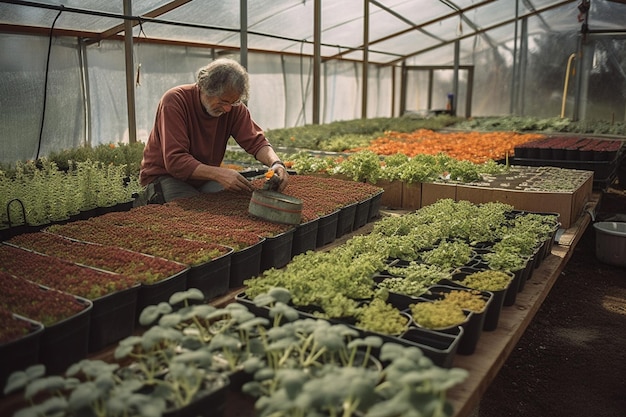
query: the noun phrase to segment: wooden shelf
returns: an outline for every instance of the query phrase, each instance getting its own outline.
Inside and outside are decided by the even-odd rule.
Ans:
[[[575,223],[559,235],[559,243],[555,244],[551,252],[533,272],[531,279],[526,283],[522,292],[518,293],[515,304],[511,306],[503,307],[498,324],[498,328],[494,331],[482,333],[474,354],[465,356],[456,354],[453,366],[469,370],[469,377],[464,383],[451,389],[447,394],[455,409],[454,417],[469,417],[478,406],[481,398],[511,353],[531,322],[570,258],[576,245],[589,224],[601,197],[601,193],[593,193],[583,212]],[[231,391],[223,417],[254,417],[254,399],[239,393]],[[0,399],[0,415],[9,415],[24,404],[19,396],[10,396]],[[318,250],[328,250],[344,243],[353,236],[370,233],[375,223],[368,223],[361,228],[343,236]],[[211,304],[219,306],[232,302],[236,294],[244,287],[233,289],[227,294],[212,301]],[[93,359],[112,360],[114,346],[89,356]],[[386,215],[400,215],[407,211],[398,210],[381,211]]]
[[[447,394],[455,409],[454,417],[469,417],[479,405],[481,398],[515,347],[537,312],[571,257],[575,247],[591,221],[590,212],[594,212],[600,200],[600,194],[595,192],[578,220],[559,237],[559,244],[555,244],[551,252],[534,272],[522,291],[518,293],[515,304],[502,309],[497,330],[490,332],[483,332],[474,353],[468,356],[456,355],[453,363],[453,367],[459,367],[469,371],[469,377],[464,383],[451,389]]]
[[[455,412],[454,417],[470,417],[479,406],[480,400],[531,322],[572,255],[575,247],[591,221],[590,213],[594,213],[601,197],[601,193],[593,193],[583,212],[575,223],[560,234],[559,243],[554,245],[551,252],[533,272],[531,279],[525,285],[523,291],[518,293],[514,305],[503,307],[496,331],[482,333],[474,354],[465,356],[456,354],[453,366],[469,370],[469,377],[464,383],[452,388],[448,393],[448,398],[453,405]],[[253,417],[253,401],[245,396],[232,393],[233,400],[227,408],[225,417]],[[370,233],[373,224],[369,223],[357,231],[343,237],[320,249],[326,250],[341,244],[356,234]],[[385,215],[400,215],[404,212],[400,210],[385,211]],[[221,302],[230,302],[230,296],[226,296]]]

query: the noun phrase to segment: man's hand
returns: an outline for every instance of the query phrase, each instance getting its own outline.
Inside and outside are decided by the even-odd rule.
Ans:
[[[279,184],[277,192],[282,192],[285,188],[287,186],[288,180],[289,175],[286,169],[283,165],[279,163],[275,163],[274,165],[269,168],[274,171],[274,175],[276,175],[280,181]]]
[[[225,190],[239,192],[249,192],[254,190],[254,188],[250,182],[242,175],[237,171],[229,168],[212,166],[200,164],[192,174],[190,179],[206,181],[217,181]]]
[[[227,168],[222,168],[219,170],[219,174],[216,178],[216,182],[217,181],[223,186],[225,190],[239,192],[249,192],[254,190],[253,185],[245,177],[235,170]]]

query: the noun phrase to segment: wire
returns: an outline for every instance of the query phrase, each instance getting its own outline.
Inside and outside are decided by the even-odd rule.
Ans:
[[[135,81],[136,83],[136,87],[142,86],[141,85],[141,65],[142,67],[140,56],[140,42],[141,36],[143,33],[143,37],[147,39],[147,35],[145,33],[143,27],[142,21],[141,17],[138,21],[139,26],[139,30],[138,37],[136,44],[136,56],[138,63],[138,65],[136,71],[136,77]]]
[[[44,89],[43,104],[41,122],[39,134],[37,151],[35,156],[35,160],[39,159],[40,152],[41,148],[42,140],[45,118],[47,103],[47,96],[49,73],[49,67],[51,54],[51,50],[53,34],[53,30],[58,19],[64,10],[60,9],[58,13],[54,20],[49,32],[49,40],[47,56],[46,65],[44,84]]]
[[[296,119],[296,125],[298,124],[301,118],[302,118],[304,126],[306,124],[306,102],[310,86],[311,78],[311,73],[313,65],[309,66],[308,76],[306,82],[306,87],[303,72],[304,65],[303,56],[303,49],[305,41],[300,43],[300,49],[301,51],[299,60],[300,62],[300,88],[302,97],[302,101],[300,111]]]

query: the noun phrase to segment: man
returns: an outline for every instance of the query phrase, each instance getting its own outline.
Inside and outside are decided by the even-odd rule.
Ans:
[[[210,193],[225,190],[240,192],[251,192],[253,188],[249,181],[234,169],[220,167],[228,141],[231,135],[241,147],[259,161],[272,169],[280,181],[278,190],[282,191],[288,183],[288,173],[261,129],[253,120],[245,103],[249,96],[249,78],[246,70],[236,61],[229,59],[217,59],[198,71],[196,83],[178,86],[167,91],[160,100],[157,110],[154,125],[144,149],[139,181],[145,187],[143,195],[138,198],[135,205],[150,203],[161,203],[202,193]]]

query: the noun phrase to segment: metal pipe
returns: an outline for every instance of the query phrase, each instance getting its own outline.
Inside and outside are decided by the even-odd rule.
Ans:
[[[240,63],[244,68],[249,69],[248,66],[248,4],[247,0],[240,0]]]
[[[362,72],[362,89],[361,118],[366,119],[367,117],[368,85],[369,71],[368,73],[369,59],[369,43],[370,17],[369,0],[364,0],[363,13],[363,49]]]
[[[126,82],[127,107],[128,123],[129,143],[136,143],[136,120],[135,97],[135,84],[133,50],[133,23],[129,20],[124,20],[125,58]],[[132,15],[132,0],[124,0],[123,5],[123,11],[125,15]]]
[[[314,39],[313,52],[313,110],[313,118],[312,123],[317,125],[321,122],[320,118],[321,108],[321,65],[322,25],[322,0],[315,0],[313,5],[314,9],[313,26]],[[306,95],[303,91],[303,112],[306,106]]]
[[[568,60],[565,79],[564,85],[562,102],[561,113],[560,117],[563,118],[565,117],[565,109],[567,92],[569,80],[571,64],[576,55],[577,54],[573,53],[569,56]]]

